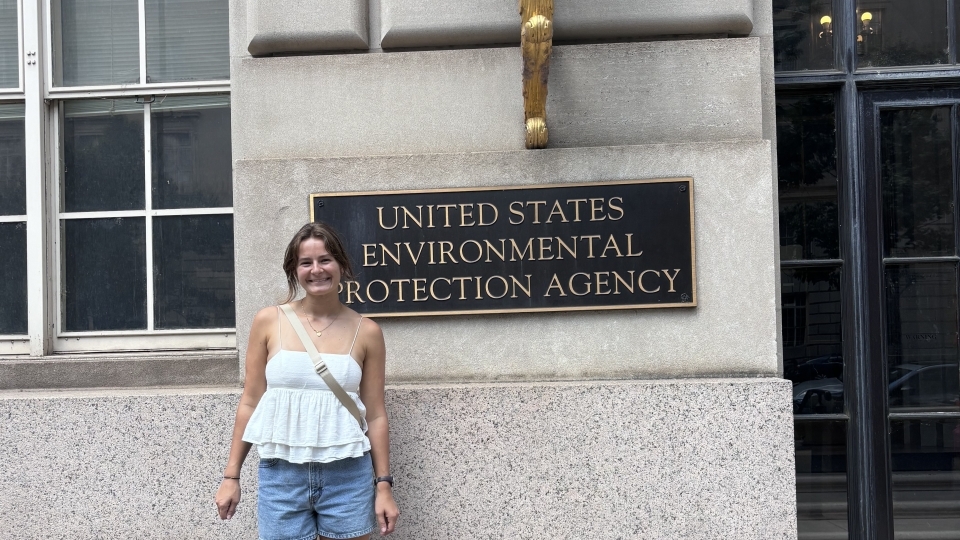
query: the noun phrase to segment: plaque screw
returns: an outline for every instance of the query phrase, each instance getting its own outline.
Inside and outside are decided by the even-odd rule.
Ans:
[[[322,207],[324,206],[324,202],[321,200],[317,200],[316,203],[318,207]]]
[[[689,294],[685,293],[684,292],[681,296],[681,301],[686,303],[691,301],[691,297]]]
[[[681,192],[685,192],[687,189],[686,185],[680,185],[679,187],[679,191]]]

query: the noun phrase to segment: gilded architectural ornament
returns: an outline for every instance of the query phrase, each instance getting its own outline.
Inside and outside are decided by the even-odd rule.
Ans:
[[[545,148],[548,141],[548,132],[546,122],[546,106],[549,63],[552,46],[553,30],[553,0],[520,0],[521,28],[521,48],[523,60],[523,90],[526,131],[526,145],[527,149]]]

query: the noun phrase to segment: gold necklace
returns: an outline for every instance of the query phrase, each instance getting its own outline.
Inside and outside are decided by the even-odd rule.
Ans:
[[[309,326],[315,333],[318,338],[322,336],[322,332],[328,329],[340,317],[338,316],[342,313],[342,309],[338,313],[330,323],[326,326],[320,330],[318,330],[313,326],[309,316],[307,315],[301,304],[301,311],[307,321]]]

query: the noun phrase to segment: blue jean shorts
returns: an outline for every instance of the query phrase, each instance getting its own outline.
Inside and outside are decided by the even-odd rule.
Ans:
[[[259,481],[258,500],[258,527],[260,540],[314,540],[318,535],[334,539],[347,539],[367,535],[378,528],[374,510],[375,492],[373,467],[369,452],[360,457],[343,459],[327,463],[311,463],[297,464],[274,458],[260,460],[258,474]]]

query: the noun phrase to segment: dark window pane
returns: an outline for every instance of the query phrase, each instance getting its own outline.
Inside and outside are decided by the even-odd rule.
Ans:
[[[883,110],[880,115],[880,152],[883,201],[884,253],[892,257],[954,255],[954,213],[951,150],[951,109],[947,107]]]
[[[178,216],[153,218],[155,299],[155,325],[158,329],[181,328],[231,328],[235,326],[233,225],[233,218],[229,215],[208,216]]]
[[[146,329],[146,274],[145,223],[143,218],[67,220],[63,222],[64,324],[65,331],[94,331],[140,329]]]
[[[19,84],[19,24],[17,4],[17,0],[0,0],[0,88],[17,88]]]
[[[26,207],[25,191],[26,185],[24,108],[23,104],[11,105],[0,104],[0,215],[26,215]]]
[[[802,97],[781,97],[777,99],[777,143],[779,187],[781,259],[786,260],[829,258],[839,258],[839,241],[837,199],[837,158],[834,97],[830,95],[815,95]]]
[[[857,43],[858,67],[923,65],[948,63],[947,0],[866,0],[857,2]]]
[[[26,224],[22,223],[0,223],[0,289],[0,334],[27,334],[27,287]]]
[[[149,83],[207,80],[228,80],[229,73],[228,0],[145,0],[146,15],[147,79]]]
[[[59,86],[79,86],[140,83],[139,42],[139,10],[137,1],[125,0],[60,0],[60,16],[54,18],[60,22],[58,35],[60,43],[55,74],[55,84]]]
[[[952,263],[929,264],[889,265],[886,269],[886,298],[887,352],[889,404],[891,410],[906,409],[911,411],[940,410],[955,410],[960,408],[960,375],[958,371],[958,330],[956,265]]]
[[[64,211],[71,212],[144,209],[145,192],[143,107],[132,100],[93,100],[89,101],[73,101],[65,103],[64,136]]]
[[[895,539],[936,539],[957,538],[960,530],[960,420],[955,419],[925,419],[891,420],[890,429],[893,493],[893,506]]]
[[[784,366],[784,376],[793,382],[793,406],[795,414],[824,414],[843,413],[843,369],[841,328],[840,268],[803,268],[799,269],[785,269],[782,273],[782,323]]]
[[[846,422],[839,421],[795,421],[795,433],[798,539],[847,539],[846,448]]]
[[[232,207],[232,169],[229,97],[169,97],[153,107],[151,121],[152,132],[153,208],[165,208]]]
[[[829,69],[833,67],[833,38],[830,0],[773,0],[773,11],[775,70],[780,71],[793,71],[819,69]]]

